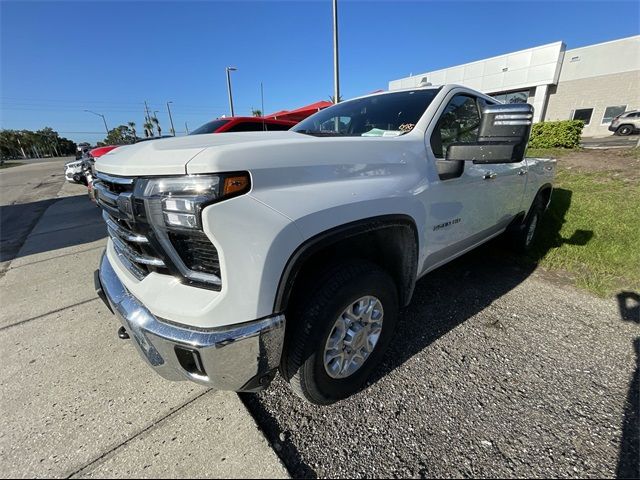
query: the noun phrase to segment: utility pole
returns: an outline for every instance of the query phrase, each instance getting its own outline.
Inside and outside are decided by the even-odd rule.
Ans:
[[[151,119],[148,106],[147,103],[146,99],[144,103],[145,105],[145,123],[147,123],[151,121]]]
[[[334,66],[334,104],[339,103],[340,99],[339,76],[339,67],[338,44],[338,13],[337,0],[333,0],[333,32]]]
[[[234,117],[234,112],[233,101],[231,85],[230,73],[231,71],[235,71],[238,69],[235,67],[226,67],[226,75],[227,79],[228,95],[231,114],[231,117]]]
[[[167,104],[167,108],[171,126],[171,133],[174,137],[175,135],[175,131],[171,113],[170,106],[169,104],[173,103],[172,101],[168,101]]]

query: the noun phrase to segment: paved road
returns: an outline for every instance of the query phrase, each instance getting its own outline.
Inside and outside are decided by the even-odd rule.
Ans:
[[[618,136],[612,135],[607,137],[589,138],[583,138],[580,145],[586,148],[594,148],[598,149],[615,148],[630,148],[635,147],[638,143],[639,135],[624,136]]]
[[[142,361],[131,344],[116,338],[117,321],[95,295],[92,275],[105,244],[105,227],[96,208],[87,198],[84,186],[64,184],[58,176],[54,184],[33,180],[32,185],[46,184],[48,199],[16,183],[6,201],[33,199],[27,205],[47,200],[49,204],[0,279],[0,457],[0,477],[218,477],[285,477],[289,475],[266,441],[237,395],[212,391],[194,384],[167,382],[152,372]],[[47,178],[46,170],[31,166],[12,169],[36,169],[26,176],[29,180]],[[7,221],[2,227],[11,229],[17,224]]]
[[[498,243],[479,249],[419,281],[412,304],[403,311],[401,324],[382,370],[368,389],[329,408],[313,407],[292,394],[281,379],[260,395],[242,396],[294,477],[543,477],[638,477],[638,448],[640,376],[640,318],[637,292],[628,295],[622,312],[616,301],[599,299],[524,268],[506,255]]]
[[[53,202],[64,180],[63,165],[68,158],[49,159],[45,162],[33,162],[26,165],[0,170],[0,277],[6,269],[8,262],[15,257],[26,237],[42,214]]]

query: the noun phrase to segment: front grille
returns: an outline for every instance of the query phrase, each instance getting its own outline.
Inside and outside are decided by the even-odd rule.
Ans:
[[[134,188],[134,178],[114,177],[100,173],[99,172],[96,176],[97,180],[94,185],[97,203],[103,210],[103,218],[107,225],[107,229],[115,251],[122,262],[135,277],[140,280],[153,271],[166,272],[166,266],[164,261],[152,245],[147,234],[148,228],[142,229],[134,222],[132,193]]]
[[[107,225],[108,232],[113,244],[114,249],[124,264],[134,276],[140,280],[152,271],[156,271],[166,268],[165,262],[157,256],[155,249],[151,245],[147,236],[136,232],[130,229],[128,224],[122,220],[112,217],[107,211],[103,211],[103,217]]]
[[[220,276],[220,265],[217,251],[208,238],[203,232],[195,232],[187,234],[179,232],[169,232],[169,237],[174,247],[187,267],[194,271]]]
[[[134,198],[135,178],[115,177],[97,172],[94,184],[94,190],[96,201],[103,210],[103,215],[113,247],[121,262],[139,281],[152,272],[174,275],[189,283],[207,288],[220,289],[220,265],[217,251],[207,236],[201,231],[175,231],[162,226],[158,228],[152,228],[147,217],[146,201],[140,198]],[[152,209],[159,208],[154,205]]]

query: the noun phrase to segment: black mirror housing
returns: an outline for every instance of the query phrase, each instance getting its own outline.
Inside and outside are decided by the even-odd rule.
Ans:
[[[447,149],[446,160],[451,161],[471,160],[475,163],[509,163],[522,161],[531,130],[534,109],[531,105],[524,103],[523,104],[489,105],[485,107],[482,115],[477,142],[465,143],[452,143]]]

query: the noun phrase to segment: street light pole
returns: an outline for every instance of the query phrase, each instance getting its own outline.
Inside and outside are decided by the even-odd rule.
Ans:
[[[339,76],[339,67],[338,44],[338,13],[337,0],[333,0],[333,32],[334,66],[334,104],[339,103],[340,99]]]
[[[171,132],[174,137],[175,135],[175,131],[170,108],[169,104],[173,103],[172,101],[168,101],[167,104],[168,113],[170,121],[171,127]]]
[[[231,117],[234,117],[234,111],[232,93],[231,84],[230,73],[231,71],[235,71],[238,69],[235,67],[226,67],[227,85],[228,89],[229,105],[230,105]]]
[[[88,110],[83,110],[86,112],[91,113],[98,116],[102,117],[107,135],[109,134],[109,130],[106,121],[105,116],[102,114],[98,113]]]

